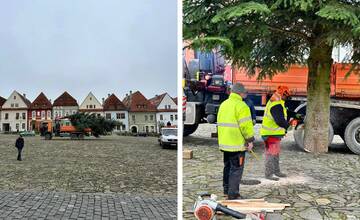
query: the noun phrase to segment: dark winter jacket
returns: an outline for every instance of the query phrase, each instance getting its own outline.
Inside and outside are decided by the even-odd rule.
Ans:
[[[251,115],[253,121],[256,120],[256,112],[253,101],[248,97],[244,99],[244,101],[250,109]]]
[[[24,139],[21,137],[19,137],[16,141],[15,146],[16,148],[21,149],[24,147]]]
[[[277,105],[273,106],[270,111],[273,118],[277,125],[278,125],[286,130],[287,130],[290,125],[288,122],[288,121],[290,118],[294,118],[296,115],[296,113],[291,111],[287,110],[287,119],[284,118],[284,115],[283,108],[280,103]]]

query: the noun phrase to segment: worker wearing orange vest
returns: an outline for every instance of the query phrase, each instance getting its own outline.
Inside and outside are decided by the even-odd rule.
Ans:
[[[264,115],[261,128],[260,133],[265,143],[265,178],[276,181],[280,179],[277,177],[286,177],[286,174],[280,172],[279,160],[280,148],[280,143],[281,139],[285,136],[287,130],[290,125],[287,119],[288,114],[285,105],[285,100],[290,96],[290,92],[287,86],[279,86],[275,92],[271,97],[266,106],[264,111]]]

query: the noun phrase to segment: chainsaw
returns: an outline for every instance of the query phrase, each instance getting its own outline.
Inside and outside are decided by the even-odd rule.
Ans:
[[[258,215],[252,214],[248,214],[248,215],[231,209],[227,207],[222,205],[216,201],[217,197],[213,194],[203,193],[198,198],[194,205],[194,214],[197,220],[216,220],[216,213],[218,212],[222,212],[223,214],[231,216],[236,219],[260,220],[264,220],[264,215],[262,214]]]

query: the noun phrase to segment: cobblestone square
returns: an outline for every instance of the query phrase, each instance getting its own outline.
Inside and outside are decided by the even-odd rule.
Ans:
[[[75,141],[65,138],[58,138],[50,141],[46,141],[39,137],[25,137],[25,147],[23,151],[23,161],[16,161],[16,149],[14,145],[17,136],[11,135],[0,135],[0,219],[112,219],[176,219],[177,172],[176,149],[162,149],[158,144],[156,138],[150,137],[109,136],[98,138],[88,138],[82,141]]]
[[[298,150],[293,139],[291,131],[282,141],[281,145],[282,149],[280,156],[280,165],[283,171],[289,176],[278,182],[267,181],[264,177],[264,146],[260,137],[256,136],[255,151],[260,158],[259,162],[252,155],[247,155],[243,179],[255,179],[260,180],[261,184],[252,186],[246,185],[240,185],[240,193],[246,198],[264,198],[268,201],[273,202],[290,203],[291,206],[282,211],[271,214],[274,219],[309,219],[313,220],[326,219],[360,219],[360,157],[350,152],[346,147],[340,137],[335,137],[329,153],[320,155],[314,155]],[[184,202],[183,207],[185,211],[191,210],[198,193],[203,192],[209,192],[218,195],[218,199],[223,199],[222,188],[222,178],[223,160],[222,153],[218,150],[217,139],[210,137],[211,132],[216,132],[216,126],[206,124],[200,126],[194,134],[184,139],[184,149],[192,149],[194,153],[194,158],[190,160],[184,160],[183,176]],[[184,214],[185,219],[193,219],[192,214]],[[220,217],[220,219],[232,219],[228,217]],[[258,130],[259,124],[255,128]]]

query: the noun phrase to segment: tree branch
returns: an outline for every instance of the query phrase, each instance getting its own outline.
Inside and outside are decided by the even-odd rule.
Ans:
[[[267,24],[267,27],[271,30],[277,32],[282,33],[293,36],[302,37],[300,38],[307,40],[305,41],[309,41],[309,37],[305,34],[297,32],[290,31],[281,29],[282,28],[273,27]]]

